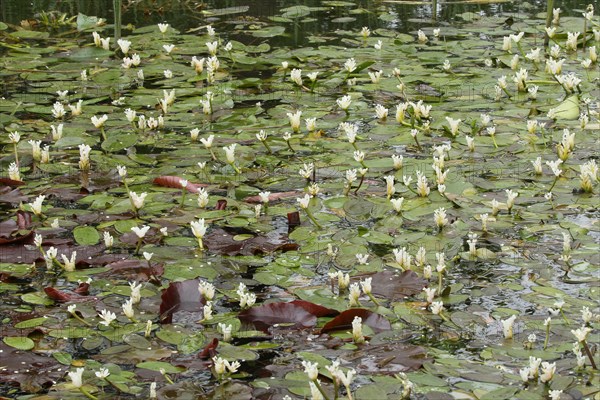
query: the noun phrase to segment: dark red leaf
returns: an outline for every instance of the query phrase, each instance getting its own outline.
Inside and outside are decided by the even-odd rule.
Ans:
[[[175,176],[159,176],[154,179],[153,182],[155,185],[174,188],[181,189],[183,188],[181,184],[182,178]],[[188,182],[187,186],[186,188],[188,192],[193,193],[197,193],[200,188],[209,186],[206,184],[199,184]]]
[[[300,225],[301,225],[300,216],[299,212],[298,211],[294,211],[287,214],[288,224],[288,228],[294,228]]]
[[[86,296],[89,294],[89,290],[90,284],[88,283],[83,282],[79,284],[79,285],[74,291],[74,293],[84,296]]]
[[[29,229],[31,226],[32,218],[31,213],[22,211],[18,210],[20,211],[17,211],[17,224],[19,229]]]
[[[16,180],[14,180],[7,178],[0,178],[0,184],[2,184],[8,186],[15,187],[23,185],[25,185],[25,182]]]
[[[276,324],[285,323],[294,323],[294,326],[300,329],[314,327],[317,321],[317,317],[298,304],[281,302],[270,303],[248,309],[243,311],[238,314],[238,318],[242,321],[253,325],[256,329],[267,332],[270,327]]]
[[[227,205],[227,200],[223,199],[219,199],[216,204],[215,209],[216,210],[225,210]]]
[[[303,308],[310,313],[318,317],[325,317],[338,315],[339,311],[333,309],[327,308],[322,306],[308,301],[302,300],[295,300],[289,303],[294,304]]]
[[[160,310],[160,317],[161,323],[171,324],[173,315],[176,311],[186,311],[195,312],[202,311],[205,301],[198,289],[199,280],[188,280],[186,281],[170,283],[169,287],[162,292]]]
[[[216,338],[212,338],[214,339],[206,345],[201,352],[198,353],[198,358],[203,359],[212,359],[215,355],[216,357],[216,349],[220,341]]]
[[[352,330],[352,322],[356,316],[362,318],[362,323],[370,327],[376,333],[391,329],[391,326],[389,322],[385,317],[366,309],[350,309],[342,312],[336,317],[323,326],[320,333],[324,333],[332,331],[347,330]]]
[[[52,287],[47,287],[43,289],[47,296],[53,300],[60,302],[64,302],[71,301],[73,296],[69,294],[62,291],[60,291]]]

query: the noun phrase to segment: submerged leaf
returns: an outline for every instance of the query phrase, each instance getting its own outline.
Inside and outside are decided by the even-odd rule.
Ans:
[[[391,329],[390,322],[383,316],[366,309],[358,309],[350,309],[342,312],[337,316],[323,326],[320,333],[325,333],[333,331],[346,330],[352,330],[352,322],[356,316],[362,318],[362,323],[370,327],[376,333]]]

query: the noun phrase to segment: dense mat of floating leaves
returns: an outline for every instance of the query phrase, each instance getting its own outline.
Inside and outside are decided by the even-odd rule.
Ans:
[[[318,377],[327,394],[336,387],[330,370],[338,360],[344,373],[353,368],[357,374],[349,387],[356,399],[395,399],[414,382],[413,392],[424,398],[546,398],[550,389],[574,398],[597,396],[598,377],[585,353],[579,359],[573,352],[574,331],[584,318],[592,351],[598,340],[598,172],[584,173],[598,157],[598,66],[589,47],[600,46],[598,17],[562,16],[549,46],[543,49],[545,14],[486,17],[466,11],[452,25],[418,20],[424,31],[407,34],[395,31],[396,6],[390,1],[369,12],[380,18],[369,33],[352,23],[366,10],[353,1],[324,1],[320,7],[296,6],[282,9],[267,21],[238,18],[244,7],[205,10],[200,27],[184,32],[150,26],[124,29],[141,65],[130,66],[122,50],[92,45],[92,30],[107,38],[112,29],[83,14],[50,33],[35,25],[11,26],[0,22],[2,76],[9,90],[0,101],[3,150],[1,162],[9,176],[0,178],[0,320],[0,396],[39,394],[44,398],[81,398],[85,393],[100,398],[145,398],[156,381],[158,398],[262,399],[312,396],[301,361],[319,364]],[[292,32],[312,24],[319,17],[336,27],[327,33],[306,32],[306,46],[292,46]],[[219,64],[213,76],[197,59],[210,57],[202,43],[216,41]],[[538,361],[557,365],[549,380],[533,371],[523,379],[520,370]],[[558,51],[570,76],[549,72],[543,63]],[[82,99],[82,111],[55,118],[59,109]],[[32,153],[32,140],[48,146],[49,163]],[[216,357],[242,365],[220,374]],[[85,367],[80,391],[69,374]],[[217,28],[217,38],[207,35],[206,15]],[[501,323],[518,314],[514,327],[504,331]],[[559,79],[582,79],[571,89]],[[107,114],[101,129],[89,121]],[[300,127],[292,126],[295,112],[301,112]],[[56,250],[56,260],[47,263],[43,256]],[[39,195],[45,196],[40,211],[33,205]],[[137,208],[131,191],[145,198]],[[89,149],[89,172],[81,154]],[[130,316],[122,304],[131,297]],[[437,290],[429,301],[421,292]],[[507,193],[519,193],[511,206]],[[574,132],[573,149],[564,150]]]

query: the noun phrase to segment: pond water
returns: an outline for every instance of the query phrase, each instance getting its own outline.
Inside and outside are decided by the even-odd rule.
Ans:
[[[131,43],[114,44],[113,28],[97,18],[112,20],[112,1],[65,1],[1,2],[0,197],[0,396],[19,399],[139,398],[274,399],[600,399],[597,369],[600,325],[599,179],[600,17],[582,1],[556,2],[563,10],[546,30],[545,2],[440,2],[434,20],[429,2],[327,0],[262,2],[222,1],[124,1],[122,37]]]

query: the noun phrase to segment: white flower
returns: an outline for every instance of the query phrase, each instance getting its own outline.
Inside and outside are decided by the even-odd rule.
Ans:
[[[167,32],[169,25],[168,23],[158,23],[158,27],[161,33],[163,34]]]
[[[226,159],[229,164],[233,164],[235,161],[235,148],[237,145],[238,144],[234,143],[229,146],[222,147],[226,154]]]
[[[218,326],[218,330],[222,333],[224,342],[227,342],[231,341],[232,337],[232,330],[233,328],[231,324],[227,325],[223,323],[219,323]]]
[[[197,221],[191,221],[190,223],[193,235],[197,238],[201,239],[202,238],[203,238],[207,230],[207,225],[206,227],[204,218],[202,218]]]
[[[104,231],[103,234],[103,238],[105,245],[105,247],[109,248],[113,246],[114,239],[110,233],[106,231]]]
[[[450,117],[446,117],[446,119],[450,127],[449,129],[452,135],[455,136],[458,134],[458,130],[461,119],[454,119]]]
[[[306,127],[309,132],[314,132],[316,129],[316,118],[306,118],[305,121]]]
[[[451,65],[448,59],[446,59],[443,64],[442,67],[443,70],[449,72],[451,69]]]
[[[425,291],[426,299],[427,303],[431,304],[432,303],[434,298],[435,298],[435,293],[437,289],[435,288],[423,288],[424,293]]]
[[[29,204],[33,213],[38,216],[42,215],[42,205],[45,198],[45,195],[39,195],[33,202]]]
[[[580,32],[567,32],[568,37],[565,46],[567,50],[571,50],[576,51],[577,49],[577,41],[580,34]]]
[[[592,63],[596,63],[598,59],[597,51],[596,50],[596,46],[593,46],[589,47],[589,59],[590,59]],[[598,40],[597,41],[598,43]]]
[[[173,75],[172,71],[167,69],[163,71],[163,74],[166,79],[169,79],[173,77]]]
[[[142,284],[140,283],[134,282],[130,282],[129,285],[131,290],[130,297],[132,301],[132,304],[138,304],[141,300],[141,292]]]
[[[229,41],[224,47],[225,50],[229,52],[233,49],[233,45],[231,41]]]
[[[85,369],[83,368],[77,368],[76,371],[67,372],[71,380],[73,385],[77,388],[81,388],[83,385],[82,376]]]
[[[151,260],[154,253],[146,252],[142,252],[143,256],[146,261],[150,261]]]
[[[361,254],[359,253],[355,255],[356,258],[358,263],[361,265],[368,265],[368,259],[369,255],[367,254]]]
[[[503,37],[503,41],[502,50],[505,51],[510,52],[512,48],[512,41],[510,37],[511,36],[505,36]]]
[[[103,379],[109,376],[110,374],[109,370],[106,368],[101,368],[100,370],[95,372],[95,376],[99,378],[99,379]]]
[[[205,44],[211,56],[215,56],[217,51],[218,46],[218,42],[216,41],[212,42],[206,42]]]
[[[99,323],[108,327],[116,318],[116,314],[112,312],[105,309],[103,309],[100,313],[100,317],[103,321]]]
[[[304,371],[307,375],[309,379],[309,380],[314,381],[317,379],[318,375],[318,364],[317,362],[313,363],[305,360],[301,362],[303,367],[304,367]]]
[[[425,34],[422,30],[419,29],[417,33],[417,38],[419,42],[419,43],[423,44],[427,42],[428,40],[427,36]]]
[[[531,99],[535,99],[537,98],[537,94],[539,87],[540,86],[534,85],[530,85],[529,87],[528,85],[527,91]]]
[[[524,36],[524,32],[520,32],[516,35],[512,34],[510,34],[511,41],[512,39],[515,43],[519,43],[523,36]]]
[[[380,104],[376,104],[375,109],[375,115],[378,119],[383,120],[384,120],[387,118],[389,110],[382,105]]]
[[[587,327],[582,327],[575,330],[571,330],[571,333],[577,338],[578,342],[584,342],[586,339],[588,335],[592,330],[591,328]]]
[[[118,45],[123,53],[126,54],[128,53],[131,45],[131,42],[127,40],[123,39],[119,39],[117,42]]]
[[[375,84],[379,82],[383,73],[383,72],[381,69],[380,71],[370,72],[368,72],[368,74],[371,80],[371,82]]]
[[[549,38],[553,38],[555,35],[557,28],[555,27],[547,27],[545,28],[546,34],[547,34]]]
[[[63,254],[61,254],[61,257],[63,261],[65,271],[70,272],[71,272],[75,270],[75,266],[77,251],[72,251],[70,259],[68,258]]]
[[[417,174],[417,194],[421,197],[426,197],[430,194],[430,189],[428,185],[427,178],[422,174],[418,171]],[[404,185],[408,186],[406,183]]]
[[[344,64],[344,68],[348,73],[352,73],[356,68],[357,67],[356,62],[354,58],[349,58]]]
[[[58,119],[62,118],[65,114],[65,110],[63,104],[59,102],[55,102],[53,105],[52,114],[54,117],[54,118]]]
[[[564,162],[560,159],[555,160],[557,161],[546,161],[546,165],[551,168],[551,169],[553,173],[556,177],[560,176],[563,171],[559,169],[560,164],[561,164]]]
[[[364,293],[368,295],[369,294],[372,292],[372,287],[371,285],[372,279],[370,276],[369,278],[365,278],[365,279],[360,281],[360,284]]]
[[[336,100],[337,105],[343,110],[345,111],[349,108],[352,99],[350,95],[346,95]]]
[[[412,257],[406,249],[406,247],[404,247],[400,249],[393,249],[393,253],[395,258],[395,260],[399,265],[401,268],[405,269],[409,269],[411,264]]]
[[[346,375],[340,370],[337,371],[336,376],[346,388],[349,388],[354,376],[357,372],[353,369],[349,369],[351,370],[348,370]],[[357,318],[359,317],[354,317]]]
[[[314,71],[316,72],[308,73],[307,76],[311,82],[315,82],[317,78],[319,72],[318,71]]]
[[[548,393],[550,400],[560,400],[561,394],[564,392],[561,390],[550,390]]]
[[[212,283],[205,281],[201,281],[200,280],[198,289],[200,293],[205,299],[209,301],[213,300],[213,299],[215,295],[215,287]]]
[[[141,239],[145,237],[146,234],[150,228],[150,226],[145,225],[140,228],[136,226],[137,227],[132,227],[131,230],[132,231],[136,234],[137,237]]]
[[[205,146],[206,149],[210,149],[212,146],[213,141],[214,139],[214,135],[211,135],[206,138],[202,138],[200,139],[201,143]]]
[[[207,191],[203,188],[199,188],[198,191],[198,200],[197,200],[199,208],[203,208],[207,206],[209,201],[209,195]]]
[[[290,74],[290,78],[296,85],[301,86],[302,86],[302,70],[300,69],[295,68],[291,70]]]
[[[354,282],[356,283],[354,283],[350,285],[349,294],[349,305],[350,307],[359,305],[359,298],[361,294],[361,290],[358,283]]]
[[[93,116],[91,117],[91,121],[96,128],[100,128],[103,127],[104,123],[107,121],[108,117],[105,113],[102,117]]]
[[[306,209],[309,207],[310,199],[311,197],[307,194],[305,194],[304,197],[296,199],[301,208]]]
[[[520,58],[518,54],[515,54],[512,58],[510,64],[510,66],[512,70],[516,70],[517,69],[519,64],[519,60]]]
[[[362,318],[357,316],[355,316],[352,322],[352,336],[355,343],[360,343],[364,342],[365,339],[362,332]]]
[[[91,151],[91,147],[85,144],[81,144],[77,147],[79,147],[80,156],[79,165],[80,169],[84,171],[88,171],[90,167],[90,163],[89,156]]]
[[[213,312],[212,307],[212,303],[211,301],[207,301],[207,302],[203,307],[203,319],[207,321],[212,319],[213,318],[212,313]]]
[[[269,197],[271,193],[272,192],[266,191],[262,192],[259,192],[259,195],[261,202],[266,203],[270,202],[269,201]]]
[[[123,313],[129,320],[133,319],[135,314],[133,308],[133,301],[130,297],[122,306]]]
[[[147,194],[148,193],[144,192],[139,195],[135,192],[130,191],[129,194],[130,197],[133,205],[136,210],[140,210],[144,205],[145,197],[146,199]]]
[[[299,170],[299,174],[304,178],[306,179],[310,179],[313,173],[314,169],[314,165],[313,163],[309,163],[309,164],[304,163],[302,168]]]
[[[513,336],[513,329],[514,323],[516,319],[516,315],[511,315],[510,317],[505,320],[500,321],[502,324],[504,337],[507,339],[511,339]]]
[[[361,31],[361,35],[366,39],[371,33],[368,27],[362,27]]]
[[[514,201],[518,195],[518,192],[516,192],[510,189],[506,189],[505,191],[507,196],[507,203],[506,201],[507,209],[510,211],[511,210],[514,204]]]
[[[432,302],[430,306],[431,308],[431,312],[435,315],[440,315],[444,309],[443,302],[441,301],[437,302]]]
[[[212,37],[213,36],[215,36],[216,32],[214,28],[213,29],[211,25],[207,25],[209,26],[206,26],[207,32],[208,35]]]
[[[438,38],[440,35],[441,29],[439,28],[435,28],[434,27],[433,32],[434,37]]]
[[[295,132],[299,132],[301,123],[300,121],[302,113],[302,111],[298,110],[294,113],[288,113],[286,114],[289,120],[290,125],[292,130]]]
[[[530,378],[530,368],[528,367],[526,367],[522,369],[519,369],[519,374],[523,382],[528,382]]]
[[[104,50],[110,50],[110,37],[106,37],[108,38],[100,38],[102,47]]]
[[[375,45],[374,43],[374,48],[377,50],[381,50],[383,46],[383,42],[380,40],[379,39],[376,43]]]
[[[556,363],[542,362],[541,366],[542,372],[539,377],[540,381],[543,383],[550,382],[548,381],[552,380],[556,370]]]
[[[402,168],[403,166],[403,157],[402,155],[398,155],[394,154],[391,156],[393,163],[393,168],[397,170]]]
[[[193,56],[191,61],[191,65],[194,69],[197,74],[201,74],[204,68],[205,59],[203,58],[199,59],[195,56]]]
[[[243,293],[240,297],[240,307],[244,309],[247,308],[251,307],[255,303],[256,299],[257,299],[255,294],[253,293]]]
[[[467,145],[467,146],[469,149],[469,151],[473,152],[475,149],[474,137],[472,137],[468,135],[466,135],[465,138]]]
[[[474,256],[477,255],[476,247],[477,241],[477,234],[473,233],[469,233],[468,235],[469,239],[468,238],[467,243],[469,246],[469,253]]]

